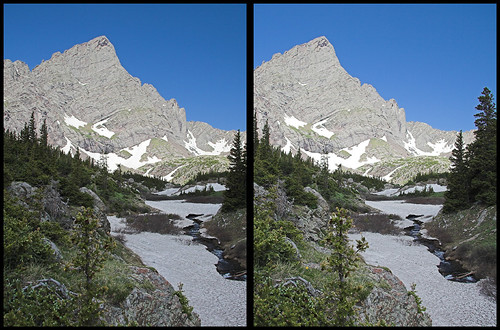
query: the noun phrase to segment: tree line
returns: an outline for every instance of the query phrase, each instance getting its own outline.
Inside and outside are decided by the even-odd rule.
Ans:
[[[25,123],[24,128],[18,133],[4,129],[3,135],[4,139],[3,149],[4,153],[4,186],[7,187],[13,181],[21,181],[26,182],[35,187],[55,184],[64,200],[70,205],[89,207],[93,207],[93,198],[88,194],[79,190],[83,187],[87,187],[94,191],[103,201],[107,205],[110,212],[121,212],[127,210],[135,212],[144,211],[135,207],[130,201],[136,193],[126,182],[131,178],[147,187],[159,189],[163,188],[166,182],[159,178],[145,176],[129,172],[123,172],[119,168],[110,174],[104,156],[100,161],[95,161],[89,157],[83,160],[78,147],[74,154],[64,152],[60,149],[48,144],[47,127],[45,120],[39,129],[35,124],[34,113],[32,113],[29,123]]]
[[[478,98],[479,103],[476,107],[478,113],[474,114],[476,130],[474,133],[476,139],[466,147],[464,144],[462,130],[457,135],[455,145],[450,158],[451,164],[450,174],[448,175],[447,190],[444,195],[446,199],[443,208],[443,212],[449,213],[468,208],[475,203],[489,206],[496,204],[496,187],[497,159],[496,150],[497,146],[496,129],[497,122],[496,111],[496,107],[490,90],[486,86]]]

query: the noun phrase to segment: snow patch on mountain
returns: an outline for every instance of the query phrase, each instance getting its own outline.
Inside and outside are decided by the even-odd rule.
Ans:
[[[149,140],[144,141],[137,145],[127,148],[122,149],[119,151],[125,151],[132,155],[126,159],[114,153],[103,154],[99,153],[91,152],[79,147],[79,149],[93,159],[99,161],[104,158],[106,159],[108,170],[111,172],[115,171],[118,167],[118,165],[122,165],[130,168],[137,169],[147,164],[153,164],[161,161],[162,160],[155,156],[153,157],[148,156],[146,161],[141,160],[143,156],[147,151],[147,147],[148,147],[152,139],[147,139]]]
[[[452,151],[454,147],[450,145],[443,139],[441,139],[435,143],[427,142],[427,144],[434,150],[430,152],[426,152],[419,149],[416,145],[416,141],[411,132],[408,129],[407,132],[406,137],[408,141],[403,141],[405,149],[409,152],[415,156],[438,156],[443,153],[447,153]]]
[[[286,125],[294,127],[298,129],[299,128],[306,125],[308,124],[304,122],[299,120],[292,115],[293,116],[288,116],[285,112],[284,117],[285,123]]]
[[[312,125],[311,129],[319,135],[329,138],[334,135],[334,133],[325,128],[323,125],[325,123],[329,120],[327,119],[325,119],[313,125]]]
[[[69,116],[66,114],[64,114],[64,120],[67,125],[72,126],[78,129],[80,126],[84,127],[83,126],[87,125],[87,123],[78,119],[73,115]]]
[[[66,137],[67,143],[61,150],[65,153],[67,154],[71,151],[72,147],[74,150],[74,147],[71,141]]]
[[[194,154],[198,156],[203,155],[219,155],[223,152],[230,152],[231,147],[224,138],[221,139],[215,143],[209,142],[208,143],[213,149],[213,151],[208,152],[201,149],[197,146],[196,139],[191,131],[188,130],[188,141],[184,141],[186,149]]]
[[[103,125],[109,120],[107,119],[105,119],[95,124],[91,127],[93,131],[94,131],[100,135],[104,136],[108,138],[111,138],[115,133],[111,131]]]
[[[290,153],[292,148],[295,150],[297,150],[293,145],[290,140],[286,137],[285,138],[287,142],[287,143],[283,148],[282,146],[282,151],[286,153]]]
[[[402,165],[398,167],[393,170],[386,175],[387,176],[382,177],[382,179],[388,182],[392,179],[392,175],[399,169],[407,165]]]
[[[161,178],[166,181],[171,181],[173,178],[176,171],[183,167],[187,165],[188,164],[183,164],[185,165],[182,165],[176,168],[168,174],[165,176]]]
[[[434,144],[430,142],[427,142],[427,143],[430,147],[434,149],[432,153],[432,155],[439,155],[442,153],[447,153],[453,151],[454,147],[454,146],[447,144],[447,142],[443,139],[441,139]]]
[[[329,153],[325,155],[327,156],[328,162],[328,167],[330,171],[334,171],[340,166],[349,167],[347,168],[357,169],[357,168],[367,164],[371,164],[381,161],[375,157],[367,157],[366,160],[360,160],[365,153],[367,147],[370,142],[370,138],[356,145],[349,148],[344,148],[340,151],[345,151],[351,155],[347,158],[343,158],[339,156],[334,153]],[[320,163],[322,158],[325,154],[319,153],[310,152],[301,148],[301,151],[308,155],[308,156],[312,158],[318,163]]]
[[[214,150],[211,154],[215,155],[219,155],[224,152],[230,152],[231,148],[231,145],[229,145],[225,138],[222,138],[215,143],[209,142],[208,143]]]

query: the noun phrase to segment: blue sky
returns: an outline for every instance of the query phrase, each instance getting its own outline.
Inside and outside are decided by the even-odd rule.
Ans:
[[[393,98],[405,109],[407,121],[420,121],[442,130],[467,130],[475,128],[473,115],[477,112],[478,98],[485,87],[490,88],[497,103],[496,4],[473,5],[465,4],[416,5],[362,4],[341,5],[337,4],[306,4],[282,5],[256,4],[254,8],[254,68],[267,61],[276,53],[282,53],[296,45],[305,43],[319,36],[325,36],[334,47],[341,64],[350,75],[374,86],[380,95],[387,100]]]
[[[187,119],[206,122],[214,127],[227,130],[234,129],[246,130],[246,76],[247,70],[246,9],[245,4],[215,4],[211,5],[195,4],[176,5],[166,4],[115,4],[73,5],[47,4],[41,5],[31,4],[19,5],[9,4],[4,6],[4,59],[24,61],[32,69],[57,51],[62,52],[77,44],[86,42],[98,36],[105,35],[114,46],[121,64],[131,75],[140,79],[142,83],[152,84],[165,99],[175,98],[181,107],[185,107]]]

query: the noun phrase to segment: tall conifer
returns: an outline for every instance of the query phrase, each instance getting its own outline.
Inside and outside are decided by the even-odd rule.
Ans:
[[[489,89],[485,87],[480,97],[478,97],[480,103],[476,108],[479,112],[474,115],[476,117],[475,124],[478,129],[474,132],[476,140],[469,145],[467,149],[469,160],[468,166],[469,170],[470,185],[469,196],[471,202],[479,202],[488,205],[496,204],[496,163],[497,159],[496,154],[496,107]]]
[[[466,152],[463,140],[462,130],[459,131],[455,144],[455,147],[452,152],[452,156],[450,158],[451,164],[450,175],[448,176],[447,189],[445,193],[445,202],[443,206],[443,212],[449,212],[466,208],[469,206],[468,195],[468,179],[467,177],[468,173],[466,159]]]
[[[229,172],[227,176],[225,196],[224,203],[222,207],[223,212],[234,210],[240,208],[244,208],[246,205],[246,157],[244,148],[242,147],[240,130],[238,130],[233,141],[233,146],[228,157],[229,161],[230,161]]]

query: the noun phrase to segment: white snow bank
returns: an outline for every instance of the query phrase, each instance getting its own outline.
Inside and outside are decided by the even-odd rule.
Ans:
[[[355,169],[362,166],[366,164],[371,164],[381,161],[375,157],[369,157],[365,160],[361,160],[362,155],[366,153],[366,148],[371,140],[369,139],[362,142],[357,145],[347,148],[340,149],[346,152],[350,155],[347,159],[339,156],[334,153],[330,153],[326,154],[328,161],[328,166],[330,171],[333,171],[337,169],[339,165],[350,168]],[[300,150],[305,153],[305,154],[315,160],[315,162],[320,163],[321,159],[324,154],[320,153],[310,152],[306,150],[302,149]]]
[[[169,181],[171,181],[172,180],[176,171],[183,167],[187,165],[188,164],[183,164],[185,165],[182,165],[176,168],[171,172],[165,176],[161,178],[164,180]]]
[[[78,119],[73,115],[71,117],[66,114],[64,116],[64,120],[67,125],[72,126],[78,129],[81,126],[85,126],[87,123]]]
[[[101,160],[101,157],[104,156],[107,158],[107,165],[110,172],[112,172],[118,168],[118,165],[123,165],[127,167],[137,169],[142,166],[148,164],[153,164],[162,160],[156,157],[149,157],[145,162],[141,160],[143,156],[147,151],[147,149],[152,139],[149,139],[144,141],[137,145],[127,148],[122,149],[121,151],[125,151],[131,154],[131,156],[127,158],[124,158],[114,153],[102,154],[88,151],[80,147],[79,149],[85,153],[90,157],[97,161]]]
[[[181,235],[164,235],[144,232],[137,234],[125,234],[126,246],[139,255],[145,264],[154,268],[177,289],[179,283],[183,283],[183,291],[194,311],[200,316],[202,326],[246,326],[246,282],[229,280],[223,278],[216,270],[217,257],[206,249],[204,245],[193,243],[191,236]],[[107,216],[113,232],[124,226],[123,220],[114,216]]]
[[[197,146],[196,139],[191,131],[188,130],[188,136],[187,134],[188,141],[184,141],[185,147],[188,151],[196,155],[219,155],[223,152],[229,152],[231,149],[231,145],[223,138],[215,143],[209,142],[207,143],[212,147],[213,151],[205,151],[201,149]]]
[[[292,115],[293,116],[289,116],[285,113],[284,119],[286,125],[291,126],[298,129],[299,128],[302,126],[308,125],[306,124],[308,123],[299,120]]]
[[[375,195],[392,196],[398,196],[403,193],[407,194],[408,193],[412,193],[416,191],[423,191],[426,187],[428,191],[431,187],[432,188],[434,192],[442,192],[447,190],[447,187],[445,186],[440,185],[436,184],[428,184],[424,185],[419,185],[407,188],[403,190],[401,189],[393,188],[387,189],[374,193]]]
[[[427,142],[427,144],[434,150],[430,152],[426,152],[419,149],[416,145],[416,141],[411,132],[407,130],[406,137],[408,141],[407,142],[403,141],[405,149],[412,154],[416,156],[438,156],[443,153],[447,153],[452,151],[454,147],[453,145],[450,145],[443,139],[438,140],[436,143]]]
[[[418,204],[406,203],[401,200],[395,200],[393,201],[365,201],[365,204],[380,210],[384,213],[389,214],[395,214],[400,216],[403,220],[396,221],[395,225],[401,228],[404,228],[413,225],[413,221],[406,219],[409,214],[422,215],[424,216],[418,218],[419,221],[425,222],[431,220],[439,212],[443,205]]]
[[[407,289],[411,291],[411,284],[416,283],[416,293],[421,299],[426,311],[431,317],[433,326],[496,326],[496,303],[488,298],[480,294],[479,283],[460,283],[446,280],[438,271],[439,259],[427,250],[426,246],[414,245],[412,237],[406,236],[394,236],[382,235],[377,233],[363,232],[362,234],[368,242],[369,248],[361,254],[368,264],[388,267],[405,285]],[[351,240],[360,239],[361,234],[349,234]]]
[[[173,196],[177,196],[181,194],[181,192],[187,193],[191,192],[207,190],[211,187],[215,192],[219,191],[223,191],[227,189],[224,185],[217,183],[208,183],[204,185],[197,185],[184,189],[184,187],[176,188],[169,188],[163,191],[158,192],[157,194],[160,195]]]
[[[329,138],[334,135],[334,133],[325,128],[323,125],[325,123],[329,120],[327,119],[325,119],[313,125],[312,125],[311,129],[319,135]]]
[[[93,125],[92,125],[91,129],[100,135],[104,136],[108,138],[111,138],[115,133],[111,131],[106,127],[104,125],[108,120],[109,119],[105,119]]]
[[[177,226],[184,227],[193,224],[192,220],[185,218],[190,214],[203,214],[204,216],[197,219],[204,221],[210,220],[217,212],[223,204],[188,203],[184,200],[166,200],[164,201],[146,201],[146,204],[163,212],[169,214],[176,214],[182,217],[184,220],[179,220],[175,223]]]

